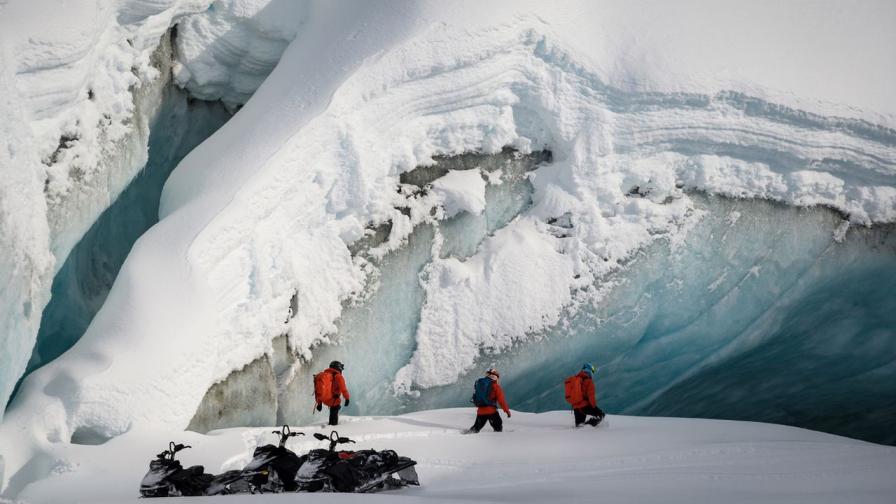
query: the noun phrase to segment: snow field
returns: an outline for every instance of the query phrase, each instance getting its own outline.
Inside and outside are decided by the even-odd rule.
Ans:
[[[358,441],[352,448],[391,449],[417,460],[421,486],[378,495],[315,494],[314,499],[326,502],[587,502],[597,499],[613,502],[663,501],[668,502],[844,502],[886,503],[896,489],[891,477],[896,466],[896,449],[800,429],[758,423],[687,419],[608,416],[609,427],[573,429],[570,411],[535,414],[516,412],[504,422],[508,431],[497,435],[488,427],[478,435],[461,435],[459,431],[473,422],[473,408],[421,412],[395,417],[346,417],[337,431]],[[201,435],[190,432],[132,432],[99,446],[66,446],[54,455],[60,458],[51,477],[26,487],[19,497],[30,504],[64,501],[75,495],[83,502],[111,503],[136,502],[139,483],[151,458],[171,439],[194,446],[178,456],[184,465],[203,464],[210,473],[240,467],[249,460],[255,446],[275,441],[271,427],[251,429],[228,429]],[[283,502],[311,496],[250,495],[191,499],[200,502]],[[299,436],[287,445],[299,453],[323,445]],[[309,433],[329,430],[318,423],[297,429]]]

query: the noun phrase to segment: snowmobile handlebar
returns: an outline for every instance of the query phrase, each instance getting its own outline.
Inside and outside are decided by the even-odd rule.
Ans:
[[[337,431],[333,430],[329,436],[324,435],[320,433],[314,433],[313,436],[317,439],[321,441],[329,441],[330,445],[329,450],[334,451],[337,444],[355,443],[355,441],[350,439],[346,437],[340,437]]]
[[[192,448],[190,445],[178,444],[172,441],[169,444],[168,450],[166,450],[157,455],[157,458],[161,459],[174,460],[176,453],[184,449]]]
[[[291,431],[288,425],[284,424],[281,430],[275,430],[271,432],[280,436],[280,441],[279,446],[284,447],[286,442],[289,437],[293,437],[306,434],[296,431],[295,432]]]

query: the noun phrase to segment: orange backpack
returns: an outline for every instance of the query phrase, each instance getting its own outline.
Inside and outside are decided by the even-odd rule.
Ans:
[[[565,379],[564,383],[565,389],[565,399],[569,404],[574,406],[584,401],[582,377],[575,375]]]
[[[335,373],[329,373],[324,371],[314,375],[314,395],[316,404],[327,404],[334,398],[335,380]]]

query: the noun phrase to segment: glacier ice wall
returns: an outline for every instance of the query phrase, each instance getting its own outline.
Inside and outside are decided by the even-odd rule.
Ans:
[[[396,392],[395,379],[417,347],[416,335],[426,299],[427,270],[435,257],[468,260],[488,237],[508,224],[531,203],[531,185],[521,175],[534,168],[532,159],[513,160],[504,155],[483,158],[467,157],[465,169],[482,166],[488,174],[503,162],[507,184],[487,186],[485,211],[478,215],[467,212],[412,232],[407,247],[384,256],[373,289],[364,302],[345,308],[330,344],[315,348],[312,360],[289,377],[280,393],[278,423],[311,421],[307,396],[313,374],[334,358],[347,363],[346,375],[355,400],[346,412],[357,414],[389,414],[420,409],[468,405],[471,383],[488,365],[499,365],[511,407],[533,411],[565,408],[561,380],[586,361],[598,364],[599,403],[609,411],[622,413],[740,419],[785,423],[889,444],[896,442],[888,425],[896,412],[891,374],[896,358],[896,232],[892,225],[852,228],[840,237],[844,222],[838,213],[822,208],[799,209],[765,201],[693,194],[695,220],[685,235],[656,243],[631,260],[624,271],[606,280],[613,288],[597,305],[588,306],[519,344],[500,349],[484,348],[475,365],[452,385],[416,389],[411,394]],[[419,183],[432,179],[412,170],[404,180]],[[567,232],[571,222],[560,218],[552,226],[557,233]],[[541,286],[530,285],[534,297]],[[631,199],[644,197],[633,191]]]

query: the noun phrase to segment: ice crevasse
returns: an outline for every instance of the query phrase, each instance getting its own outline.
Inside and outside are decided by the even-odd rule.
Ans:
[[[105,438],[143,427],[187,428],[211,387],[259,359],[270,368],[281,416],[298,410],[282,392],[300,389],[317,356],[344,339],[342,313],[371,300],[388,281],[387,263],[404,249],[432,254],[417,261],[424,274],[410,278],[422,289],[410,339],[377,380],[381,401],[420,405],[459,400],[455,384],[482,362],[541,342],[538,351],[521,360],[566,349],[562,338],[552,350],[553,333],[618,296],[645,262],[640,255],[666,247],[696,247],[694,229],[713,231],[737,221],[785,211],[774,206],[730,208],[702,194],[770,200],[797,207],[823,206],[837,211],[818,214],[813,254],[863,234],[862,226],[876,226],[884,271],[894,246],[885,229],[896,220],[896,107],[883,93],[868,92],[857,105],[844,93],[845,72],[823,87],[788,87],[788,73],[750,75],[752,47],[734,43],[730,54],[708,54],[701,64],[683,58],[689,47],[622,35],[650,28],[663,35],[663,22],[626,13],[622,5],[610,1],[555,10],[533,4],[493,5],[476,12],[430,3],[369,3],[353,6],[310,4],[303,14],[308,19],[268,80],[229,123],[190,154],[169,179],[162,197],[161,221],[137,242],[97,318],[73,349],[26,379],[0,430],[3,441],[19,436],[15,453],[4,453],[6,478],[79,431]],[[550,150],[550,160],[519,173],[517,164],[484,168],[482,159],[417,185],[401,176],[442,158],[473,152],[507,156],[507,147],[525,155]],[[683,383],[694,369],[709,364],[724,342],[714,342],[712,351],[690,360],[648,347],[636,356],[647,368],[670,357],[668,382]],[[490,214],[496,204],[510,210],[481,226],[481,236],[461,252],[443,253],[463,239],[462,220]],[[882,52],[870,53],[873,76],[893,76],[893,65]],[[701,17],[681,22],[699,29],[722,23],[724,13],[710,9]],[[727,57],[743,61],[746,75],[711,75]],[[891,37],[869,13],[853,13],[869,26],[863,37]],[[735,271],[701,286],[731,289]],[[776,31],[762,42],[773,47],[792,35]],[[724,37],[718,25],[693,45]],[[765,19],[761,10],[742,7],[744,19]],[[371,341],[395,348],[387,333],[370,335]],[[645,385],[634,399],[648,401],[656,386]],[[650,6],[674,20],[683,15],[658,4]],[[763,271],[749,266],[740,272],[742,282]],[[892,350],[892,331],[874,336]],[[828,21],[811,18],[804,30],[815,30]],[[802,70],[825,67],[809,57]],[[606,30],[582,30],[585,20]],[[507,194],[495,193],[504,183],[513,187]],[[775,91],[779,85],[799,97]]]

